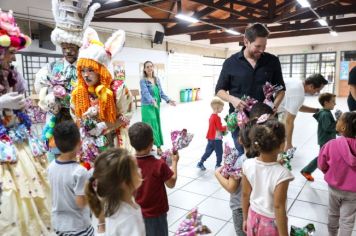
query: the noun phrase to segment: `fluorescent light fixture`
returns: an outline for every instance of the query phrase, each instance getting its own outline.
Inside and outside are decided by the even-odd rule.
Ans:
[[[232,34],[233,35],[240,35],[240,33],[234,30],[228,29],[224,30],[228,33]]]
[[[199,22],[199,20],[189,16],[181,14],[178,14],[174,16],[177,18],[191,23],[195,23]]]
[[[311,6],[309,2],[307,1],[309,0],[297,0],[300,5],[304,8],[309,7]]]
[[[338,36],[338,33],[336,31],[332,30],[331,32],[330,30],[330,34],[333,36]]]
[[[328,26],[328,23],[323,19],[319,19],[317,20],[321,26]]]

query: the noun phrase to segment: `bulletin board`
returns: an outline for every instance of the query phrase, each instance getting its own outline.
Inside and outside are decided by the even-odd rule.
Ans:
[[[113,61],[112,63],[113,69],[114,79],[117,80],[125,80],[125,62],[123,61]]]

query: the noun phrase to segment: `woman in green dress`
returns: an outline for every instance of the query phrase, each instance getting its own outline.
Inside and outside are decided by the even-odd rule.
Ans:
[[[152,127],[154,136],[154,143],[157,147],[157,154],[160,155],[162,154],[161,146],[163,145],[163,138],[161,126],[160,115],[160,104],[162,99],[172,106],[176,105],[175,101],[171,100],[168,96],[165,95],[163,91],[159,80],[154,74],[154,64],[150,61],[146,61],[144,64],[143,77],[140,81],[141,99],[141,108],[142,122],[149,124]]]

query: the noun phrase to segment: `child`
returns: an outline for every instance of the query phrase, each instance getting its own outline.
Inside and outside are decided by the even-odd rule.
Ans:
[[[84,191],[85,182],[89,179],[89,174],[85,168],[76,162],[76,154],[79,149],[81,144],[79,131],[75,123],[71,121],[64,121],[64,122],[57,124],[54,130],[54,137],[55,143],[61,154],[48,166],[48,174],[51,187],[52,201],[52,224],[54,229],[58,235],[90,235],[94,236],[94,230],[91,225],[90,212],[89,207],[88,209]]]
[[[124,235],[137,236],[145,236],[145,231],[144,224],[140,207],[135,203],[133,195],[135,191],[139,188],[142,182],[141,174],[135,158],[131,156],[127,150],[119,148],[117,149],[111,149],[104,152],[97,158],[94,164],[94,170],[93,175],[90,179],[85,191],[91,209],[96,217],[100,218],[103,211],[105,215],[106,229],[105,235],[110,236]]]
[[[328,226],[329,236],[334,236],[338,235],[338,230],[340,236],[351,236],[355,221],[356,211],[356,187],[355,183],[356,173],[356,112],[346,112],[341,116],[337,122],[336,127],[337,132],[342,135],[340,138],[334,139],[326,143],[321,149],[318,160],[318,168],[325,174],[324,178],[329,186],[329,199]]]
[[[209,158],[213,151],[215,151],[217,159],[215,169],[221,166],[223,151],[223,147],[222,143],[223,133],[227,130],[227,126],[222,126],[221,119],[218,114],[222,112],[224,105],[223,101],[220,99],[216,97],[215,96],[211,102],[211,107],[213,111],[213,113],[210,117],[209,122],[209,127],[208,132],[206,137],[208,140],[208,144],[207,144],[205,152],[202,157],[200,161],[198,162],[197,167],[204,171],[206,169],[203,163]]]
[[[137,190],[136,197],[136,201],[141,207],[144,219],[147,236],[168,236],[168,232],[167,213],[169,209],[167,195],[165,185],[170,188],[174,188],[177,178],[177,163],[179,159],[179,155],[172,155],[172,171],[168,166],[163,159],[157,159],[150,153],[152,149],[154,140],[152,128],[149,125],[142,122],[137,122],[129,128],[129,136],[131,144],[136,151],[136,156],[138,164],[142,172],[143,180],[144,180],[142,186]]]
[[[243,232],[242,227],[243,220],[241,204],[241,184],[240,178],[231,178],[233,177],[225,178],[220,172],[220,167],[215,172],[215,176],[224,189],[230,193],[230,207],[232,211],[232,217],[236,234],[238,236],[244,236],[247,235]],[[239,142],[244,148],[244,154],[240,158],[246,159],[247,158],[252,158],[256,157],[258,153],[251,148],[251,142],[248,136],[251,129],[261,115],[266,114],[272,115],[273,111],[271,107],[263,103],[259,102],[254,105],[249,113],[250,117],[250,122],[244,127],[240,130],[239,135]]]
[[[288,236],[286,209],[286,201],[289,182],[294,179],[293,175],[277,161],[278,154],[283,151],[285,140],[285,130],[284,125],[276,120],[268,120],[264,123],[255,125],[251,130],[249,136],[252,142],[252,147],[259,152],[259,156],[253,159],[246,160],[243,164],[242,191],[243,196],[242,200],[243,216],[243,228],[248,236],[253,235],[260,236],[269,235],[274,236],[278,235],[283,236]]]
[[[317,120],[318,124],[318,132],[317,130],[318,142],[320,148],[326,143],[330,140],[336,138],[336,122],[331,112],[334,108],[336,104],[335,99],[336,95],[329,93],[322,93],[319,97],[319,102],[323,108],[312,116]],[[301,174],[309,181],[314,181],[312,174],[317,167],[317,156],[305,167],[301,170]]]

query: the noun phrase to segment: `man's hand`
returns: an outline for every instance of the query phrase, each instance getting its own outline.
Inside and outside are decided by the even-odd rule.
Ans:
[[[233,106],[234,108],[239,110],[243,110],[247,105],[244,101],[236,97],[231,96],[230,99],[230,101],[229,101]]]
[[[10,92],[5,94],[0,97],[0,108],[3,109],[11,109],[18,110],[24,108],[25,104],[25,98],[23,94],[19,94],[16,92]]]

